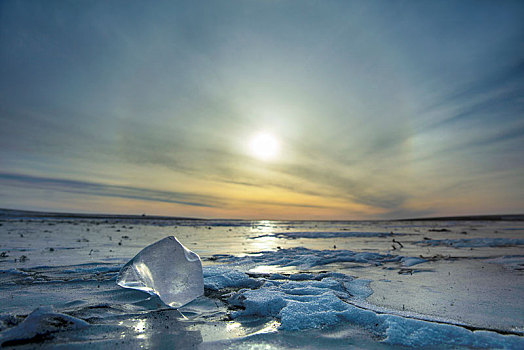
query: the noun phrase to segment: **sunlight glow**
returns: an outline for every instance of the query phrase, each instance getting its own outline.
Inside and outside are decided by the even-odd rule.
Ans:
[[[278,153],[279,148],[279,144],[276,138],[272,134],[266,133],[259,133],[252,138],[250,144],[250,150],[253,155],[258,158],[264,160],[269,160],[274,158]]]
[[[272,224],[272,222],[268,220],[261,220],[253,224],[251,228],[251,232],[254,236],[251,236],[252,240],[250,242],[250,248],[256,251],[260,251],[275,250],[277,246],[277,241],[280,240],[271,234],[276,231],[276,226]]]

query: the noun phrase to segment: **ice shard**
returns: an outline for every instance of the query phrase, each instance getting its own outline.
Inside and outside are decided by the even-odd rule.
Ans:
[[[117,277],[116,283],[121,287],[141,290],[158,296],[165,304],[175,308],[180,307],[203,295],[204,291],[203,273],[201,261],[198,255],[185,247],[173,236],[169,236],[146,247],[125,265],[121,269]]]

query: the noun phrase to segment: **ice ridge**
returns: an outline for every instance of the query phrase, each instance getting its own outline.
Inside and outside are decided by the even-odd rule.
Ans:
[[[344,262],[365,263],[375,265],[381,265],[388,262],[400,262],[403,257],[395,255],[369,252],[356,252],[348,250],[316,250],[299,247],[283,249],[275,251],[264,251],[257,254],[253,254],[240,257],[229,255],[224,255],[216,256],[215,261],[242,264],[258,264],[269,265],[296,266],[304,269],[338,262]]]

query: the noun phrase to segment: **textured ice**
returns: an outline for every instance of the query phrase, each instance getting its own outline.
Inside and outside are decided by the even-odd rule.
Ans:
[[[16,345],[16,341],[21,342],[41,336],[48,336],[52,333],[62,331],[66,331],[80,329],[88,327],[89,325],[86,321],[61,313],[55,312],[52,307],[48,306],[39,307],[30,314],[19,324],[14,327],[6,329],[0,333],[0,347],[2,346],[9,345],[9,341]]]
[[[456,239],[434,240],[427,240],[414,242],[421,245],[434,246],[449,246],[459,248],[468,247],[499,247],[520,245],[524,245],[524,239],[518,239],[496,238],[476,238],[472,239]]]
[[[249,255],[242,257],[227,255],[219,255],[215,256],[215,261],[242,264],[257,264],[270,265],[291,266],[296,266],[300,268],[308,268],[341,262],[364,263],[364,264],[379,265],[390,262],[400,262],[403,257],[395,255],[369,252],[356,252],[348,250],[316,250],[299,247],[281,250],[274,251],[264,251],[257,254]]]
[[[204,268],[204,280],[205,288],[213,290],[218,290],[226,288],[255,288],[260,286],[263,283],[250,277],[245,273],[240,271],[219,266],[209,266]]]
[[[138,289],[158,296],[167,305],[177,308],[182,306],[203,295],[204,291],[203,273],[201,261],[198,255],[184,247],[174,236],[170,236],[148,246],[141,251],[120,270],[117,279],[117,284],[125,288]]]
[[[408,267],[413,266],[418,264],[427,262],[428,260],[422,258],[412,257],[403,257],[401,260],[403,266]]]
[[[524,270],[524,255],[512,255],[508,256],[503,256],[486,260],[486,262],[499,264],[509,269],[517,270],[522,271]]]
[[[280,232],[262,235],[258,236],[252,238],[274,237],[292,239],[303,238],[337,238],[358,237],[362,238],[369,237],[382,237],[399,236],[406,235],[402,233],[382,232],[367,232],[345,231],[333,231],[325,232],[311,231],[297,232],[291,231],[289,232]]]
[[[371,292],[368,280],[355,279],[339,274],[326,274],[317,276],[301,274],[306,279],[292,280],[293,275],[279,280],[267,280],[259,289],[243,289],[231,295],[227,302],[242,309],[231,314],[232,318],[239,319],[246,316],[274,317],[280,321],[280,329],[294,331],[326,327],[348,323],[366,330],[385,343],[414,347],[431,347],[446,348],[451,347],[520,349],[524,348],[524,338],[516,335],[503,335],[492,331],[478,330],[473,331],[459,325],[407,317],[397,314],[380,313],[355,304],[354,302],[366,298]]]

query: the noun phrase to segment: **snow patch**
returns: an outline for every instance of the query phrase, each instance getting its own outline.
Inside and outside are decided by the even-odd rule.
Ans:
[[[282,249],[275,251],[266,251],[256,254],[252,254],[241,257],[226,255],[215,256],[215,261],[239,264],[259,264],[266,265],[295,266],[304,269],[340,262],[347,262],[371,264],[378,266],[388,262],[398,262],[403,258],[400,256],[368,252],[356,252],[348,250],[314,250],[301,247]]]
[[[228,288],[256,288],[260,286],[262,282],[249,277],[246,273],[236,270],[220,266],[209,266],[204,268],[203,272],[204,282],[204,286],[206,289],[217,290]]]
[[[472,331],[460,326],[405,317],[398,315],[380,313],[357,306],[353,302],[366,297],[370,294],[369,281],[354,279],[347,276],[335,278],[331,276],[320,279],[294,280],[290,276],[285,280],[268,280],[258,289],[243,289],[232,295],[228,300],[231,305],[244,308],[243,310],[233,312],[231,316],[239,321],[245,316],[274,317],[280,320],[280,329],[295,331],[332,326],[343,323],[349,323],[362,328],[373,334],[384,342],[397,345],[416,347],[444,346],[449,347],[463,346],[468,347],[517,349],[524,348],[524,338],[516,335],[504,335],[488,331]]]

